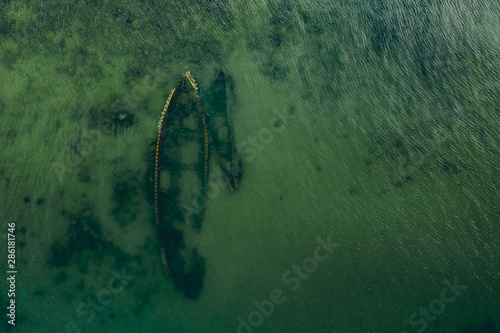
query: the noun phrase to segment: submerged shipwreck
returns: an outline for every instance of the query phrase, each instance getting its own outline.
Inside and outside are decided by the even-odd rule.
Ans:
[[[205,260],[197,251],[196,237],[202,227],[209,185],[209,156],[215,156],[231,192],[237,188],[242,176],[242,164],[234,143],[234,139],[231,116],[233,90],[231,81],[224,71],[220,70],[214,82],[208,91],[204,113],[197,83],[191,73],[187,72],[182,75],[176,87],[170,92],[160,119],[156,144],[154,185],[155,189],[155,217],[164,268],[166,272],[173,280],[177,289],[181,289],[187,298],[197,298],[203,288],[203,281],[206,271]]]

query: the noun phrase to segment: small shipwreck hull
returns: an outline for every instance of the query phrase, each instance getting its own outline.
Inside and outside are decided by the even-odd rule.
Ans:
[[[234,91],[232,79],[222,68],[218,73],[215,80],[209,89],[204,106],[207,117],[211,147],[211,153],[216,156],[223,174],[231,191],[235,190],[241,182],[242,174],[242,165],[241,158],[237,151],[235,144],[232,116],[234,100]]]
[[[204,213],[208,175],[208,162],[209,152],[207,127],[199,96],[196,82],[188,71],[180,79],[176,88],[172,90],[168,98],[160,120],[156,146],[155,167],[155,215],[163,262],[167,273],[172,277],[177,288],[182,290],[187,297],[196,299],[201,291],[205,272],[205,261],[198,253],[196,249],[196,236],[201,228]]]

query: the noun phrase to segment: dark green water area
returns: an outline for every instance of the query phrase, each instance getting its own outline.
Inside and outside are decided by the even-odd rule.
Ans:
[[[425,332],[500,333],[500,4],[492,0],[376,0],[164,1],[25,1],[0,1],[0,277],[5,281],[0,291],[0,332],[326,332]],[[188,69],[196,79],[211,138],[204,200],[198,203],[202,163],[191,163],[180,178],[165,164],[159,186],[167,190],[174,180],[180,193],[168,192],[176,199],[161,205],[166,227],[159,232],[155,222],[155,151],[160,117],[168,95]],[[181,144],[174,140],[164,148],[173,164],[202,157],[203,143]],[[183,221],[179,197],[198,205],[195,225]],[[15,297],[11,292],[8,239],[9,232],[15,235]],[[188,116],[182,126],[170,128],[172,137],[193,125]],[[216,78],[221,67],[231,79],[225,86]],[[172,251],[165,256],[171,272],[165,272],[161,248]],[[229,121],[213,108],[231,108]],[[11,302],[15,300],[15,325],[10,324]],[[225,162],[237,153],[237,170]],[[177,263],[194,263],[190,269]],[[221,99],[225,90],[232,98]]]

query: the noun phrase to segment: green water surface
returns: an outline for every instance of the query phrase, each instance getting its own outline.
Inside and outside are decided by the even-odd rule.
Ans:
[[[1,1],[0,8],[0,205],[2,212],[0,261],[7,276],[7,223],[16,223],[16,326],[9,325],[4,312],[9,301],[6,288],[1,288],[2,332],[221,332],[499,332],[500,276],[499,129],[500,121],[500,6],[492,0],[307,1],[303,0],[237,1],[33,1]],[[245,169],[241,185],[234,193],[228,191],[215,163],[211,169],[214,187],[197,242],[207,265],[203,290],[197,299],[186,299],[163,272],[154,222],[152,167],[158,122],[165,100],[183,72],[190,69],[199,83],[202,100],[221,65],[233,76],[235,90],[234,131]],[[329,251],[319,245],[328,240],[336,245]],[[449,284],[461,286],[454,293]]]

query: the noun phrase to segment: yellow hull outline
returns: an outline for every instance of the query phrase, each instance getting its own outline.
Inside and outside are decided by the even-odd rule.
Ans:
[[[161,116],[159,122],[158,134],[157,138],[155,156],[155,177],[154,181],[155,185],[154,191],[155,209],[155,221],[158,228],[160,226],[159,195],[160,174],[159,173],[160,167],[159,163],[160,159],[160,149],[162,142],[162,136],[166,123],[173,98],[176,91],[175,87],[170,93],[167,99]],[[202,122],[204,137],[204,182],[203,187],[204,203],[205,201],[208,186],[208,174],[209,152],[209,142],[205,116],[201,105],[201,101],[198,92],[198,87],[196,81],[189,71],[184,74],[194,90],[198,110],[200,111],[198,116],[199,116]],[[168,267],[165,254],[165,249],[161,247],[161,256],[164,269],[167,275],[170,275],[170,270]]]

